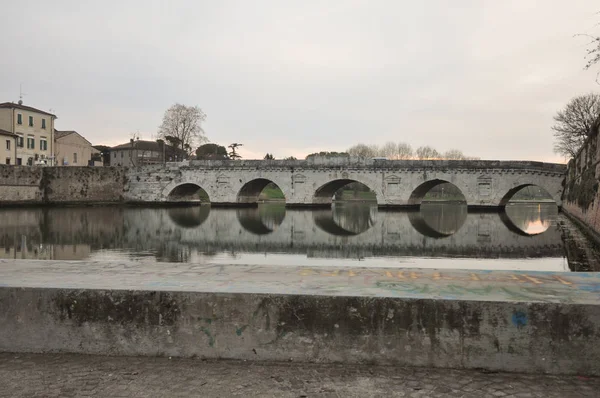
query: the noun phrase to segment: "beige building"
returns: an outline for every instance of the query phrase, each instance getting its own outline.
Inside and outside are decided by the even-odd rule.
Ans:
[[[5,130],[0,129],[0,164],[14,165],[16,161],[17,135]]]
[[[47,164],[52,165],[54,145],[54,122],[56,116],[48,112],[24,105],[21,100],[17,103],[8,102],[0,103],[0,129],[16,135],[17,145],[14,163],[11,156],[11,164],[22,165]]]
[[[91,163],[92,155],[101,153],[97,149],[93,148],[91,143],[78,133],[75,131],[61,131],[55,130],[55,148],[54,153],[57,166],[81,166],[94,165]]]

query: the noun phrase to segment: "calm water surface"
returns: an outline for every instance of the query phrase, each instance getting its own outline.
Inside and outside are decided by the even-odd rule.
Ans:
[[[422,204],[420,211],[381,211],[372,205],[345,203],[326,210],[290,210],[279,204],[264,204],[257,208],[223,209],[207,206],[167,208],[109,207],[0,209],[0,257],[7,258],[82,260],[120,260],[230,264],[253,264],[329,266],[379,266],[570,271],[560,227],[566,220],[553,204],[516,204],[507,207],[506,212],[469,213],[463,204]]]

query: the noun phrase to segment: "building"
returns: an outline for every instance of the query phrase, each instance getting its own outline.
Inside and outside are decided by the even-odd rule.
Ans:
[[[16,151],[14,155],[14,163],[11,156],[11,164],[21,165],[48,164],[53,165],[54,127],[55,115],[35,108],[23,105],[21,100],[18,104],[10,102],[0,103],[0,129],[16,135]]]
[[[0,163],[10,165],[15,164],[16,160],[17,140],[17,135],[5,130],[0,129]]]
[[[75,131],[61,131],[55,130],[55,147],[54,154],[57,166],[80,166],[95,165],[92,161],[92,155],[101,153],[97,149],[93,148],[91,143],[78,133]]]
[[[139,166],[147,164],[155,164],[159,163],[180,161],[186,158],[187,154],[182,150],[166,144],[161,140],[154,141],[136,140],[131,139],[129,143],[124,144],[113,147],[110,151],[110,166]]]

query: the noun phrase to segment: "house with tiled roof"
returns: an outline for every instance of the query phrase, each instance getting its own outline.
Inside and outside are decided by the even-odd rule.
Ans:
[[[167,162],[171,162],[180,161],[186,158],[186,152],[165,143],[161,140],[154,141],[138,140],[131,139],[130,142],[116,146],[111,148],[110,153],[110,166],[140,166],[146,164],[157,164]]]
[[[18,165],[31,165],[43,163],[53,164],[54,138],[54,122],[57,117],[52,113],[28,106],[19,101],[18,103],[8,102],[0,103],[0,129],[4,132],[2,137],[6,137],[6,133],[15,135],[15,150],[10,149],[10,154],[5,153],[8,149],[4,149],[5,155],[0,160],[3,163]],[[3,147],[7,148],[8,144],[8,140],[4,140],[7,141]]]

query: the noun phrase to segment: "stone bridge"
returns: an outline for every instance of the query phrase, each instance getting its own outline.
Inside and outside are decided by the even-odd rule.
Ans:
[[[270,183],[274,183],[283,191],[288,206],[317,206],[330,205],[335,191],[352,182],[361,182],[375,193],[379,207],[418,206],[427,192],[435,186],[444,183],[452,183],[461,190],[469,206],[484,207],[503,207],[517,191],[525,187],[534,185],[544,188],[560,207],[566,165],[521,161],[394,161],[370,159],[336,158],[326,160],[317,158],[312,160],[200,161],[191,161],[185,164],[152,165],[129,169],[127,185],[125,189],[125,200],[131,202],[189,202],[203,188],[213,205],[241,205],[258,203],[261,191]]]

